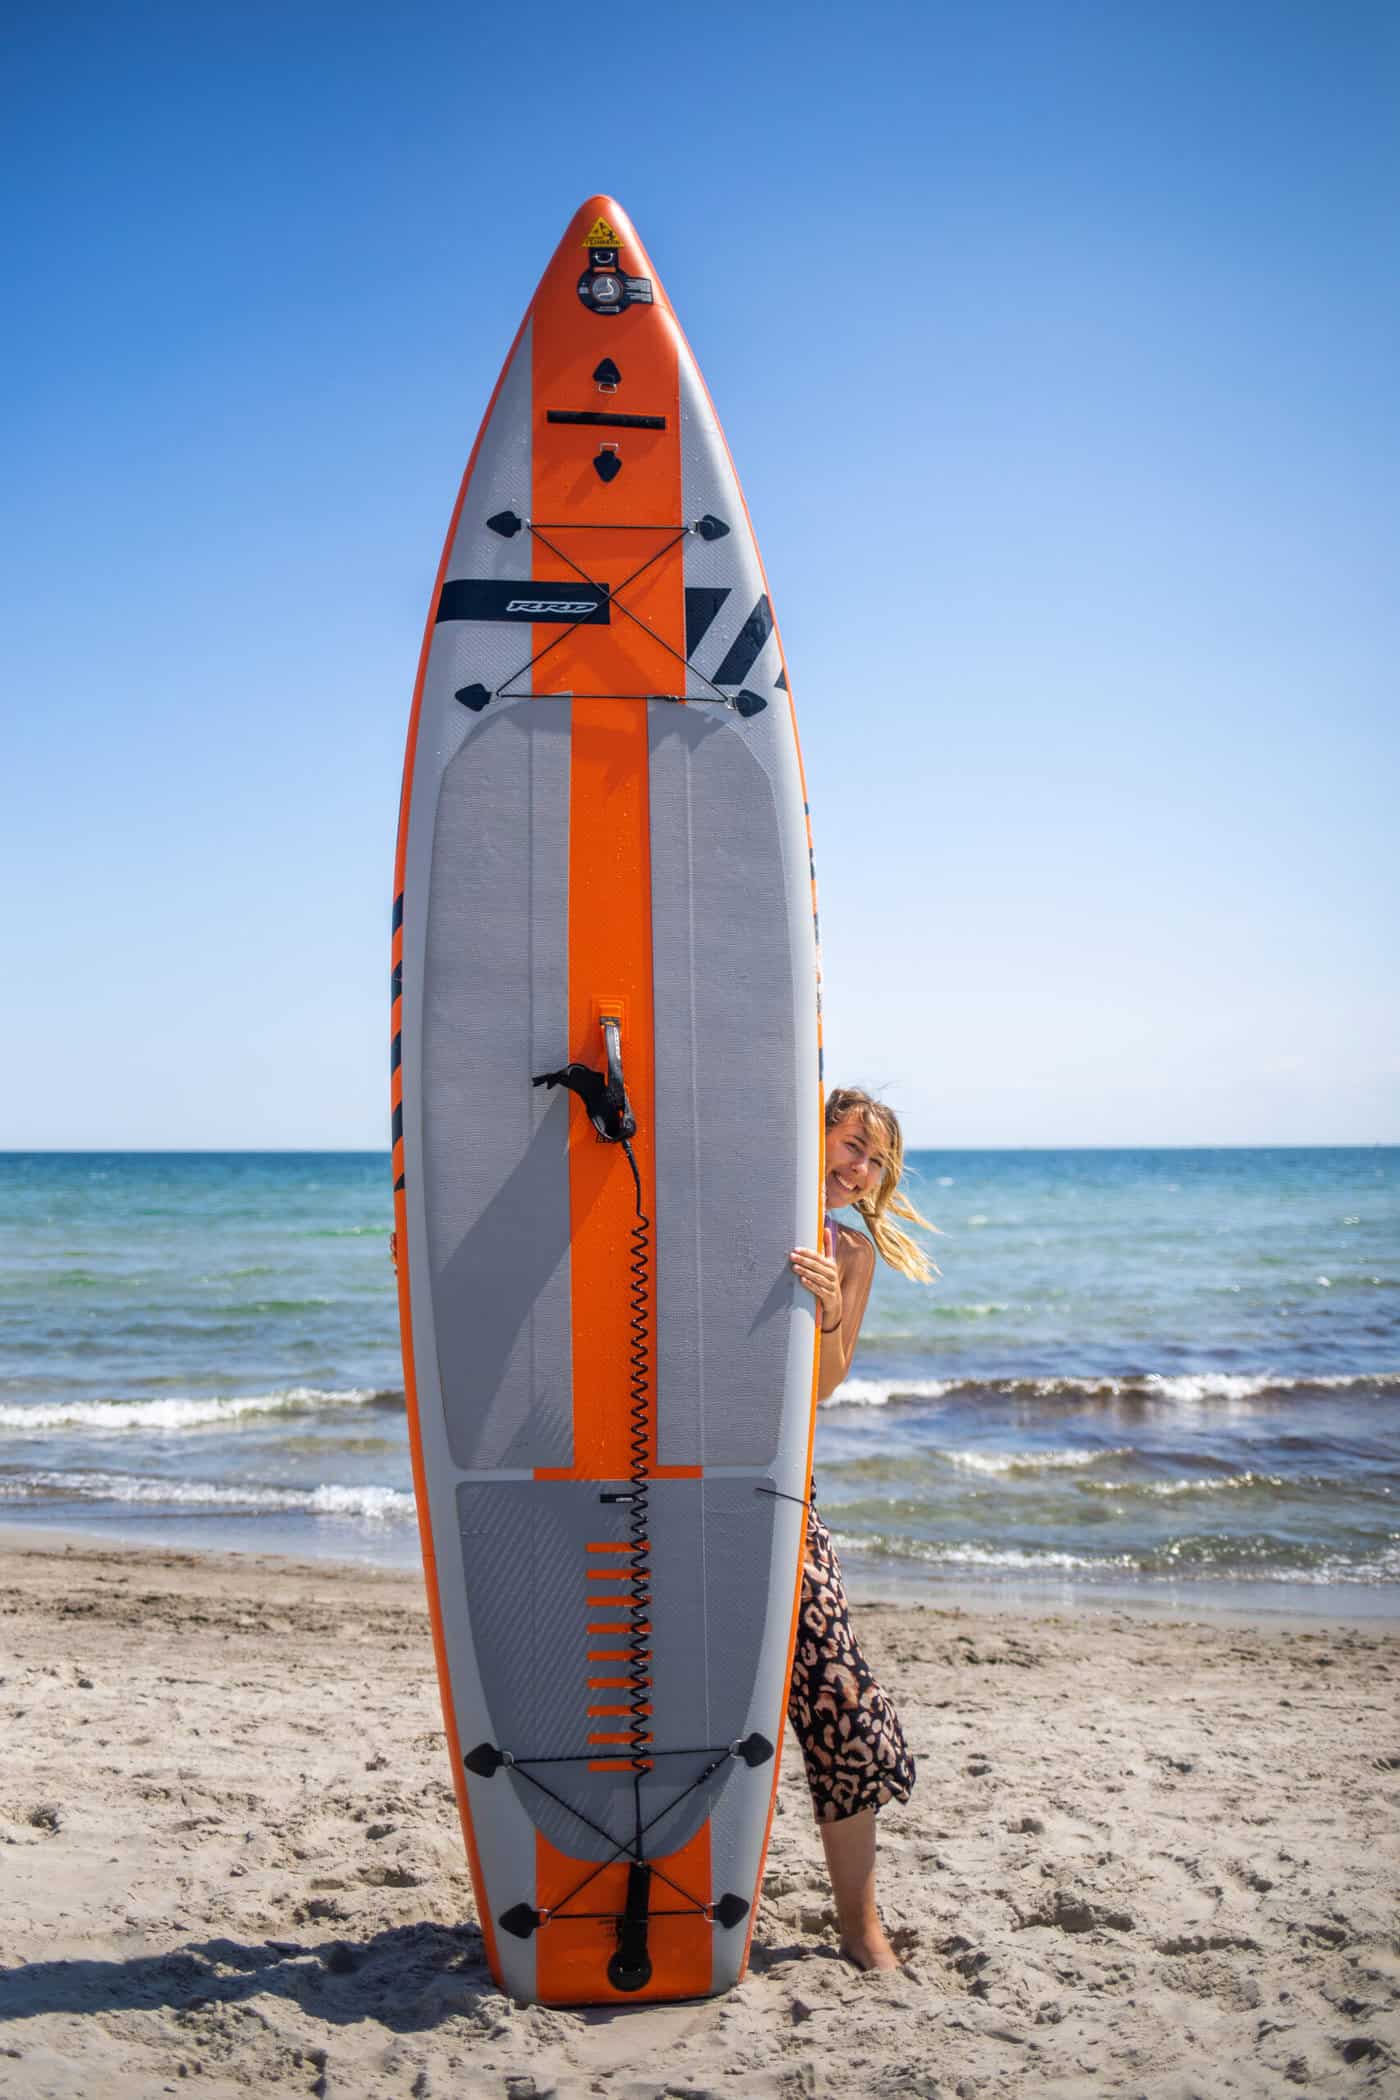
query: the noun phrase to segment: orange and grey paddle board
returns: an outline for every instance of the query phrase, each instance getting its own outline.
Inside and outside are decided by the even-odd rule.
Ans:
[[[774,1799],[798,1596],[816,1381],[813,1299],[795,1284],[786,1256],[820,1232],[819,970],[809,838],[793,709],[768,589],[735,472],[704,384],[647,253],[614,201],[594,196],[576,213],[523,318],[468,464],[433,593],[409,729],[394,896],[393,1129],[402,1337],[418,1506],[448,1742],[486,1947],[497,1981],[516,1998],[562,2004],[682,1998],[724,1990],[743,1974]]]

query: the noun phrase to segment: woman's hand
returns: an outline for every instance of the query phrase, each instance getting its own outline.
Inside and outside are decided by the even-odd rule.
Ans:
[[[842,1314],[842,1296],[840,1274],[835,1258],[834,1230],[828,1225],[825,1235],[825,1251],[821,1253],[806,1249],[794,1249],[790,1254],[790,1265],[799,1282],[812,1293],[819,1303],[822,1327],[831,1331],[839,1325]]]

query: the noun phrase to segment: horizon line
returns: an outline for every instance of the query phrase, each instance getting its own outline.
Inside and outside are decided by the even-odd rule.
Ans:
[[[905,1152],[951,1154],[974,1153],[1076,1152],[1311,1151],[1334,1150],[1359,1151],[1400,1150],[1400,1139],[1349,1140],[1311,1140],[1296,1141],[1226,1141],[1114,1142],[1007,1144],[921,1144],[906,1139]],[[392,1159],[392,1147],[349,1145],[266,1146],[244,1145],[132,1146],[0,1145],[0,1159],[27,1158],[136,1157],[163,1158],[194,1157],[373,1157]]]

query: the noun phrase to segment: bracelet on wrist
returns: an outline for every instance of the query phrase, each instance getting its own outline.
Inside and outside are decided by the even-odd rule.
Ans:
[[[839,1331],[842,1325],[842,1316],[838,1315],[837,1319],[831,1326],[819,1325],[820,1334],[827,1335],[833,1334]]]

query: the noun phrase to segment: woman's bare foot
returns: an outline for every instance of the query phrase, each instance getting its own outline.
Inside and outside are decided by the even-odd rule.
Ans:
[[[857,1938],[853,1936],[843,1937],[840,1947],[840,1954],[861,1971],[895,1970],[902,1966],[881,1926],[877,1923],[875,1929]]]
[[[868,1809],[848,1818],[819,1824],[841,1932],[841,1952],[861,1970],[891,1970],[901,1966],[881,1924],[876,1906],[875,1883],[876,1818],[874,1809]]]

